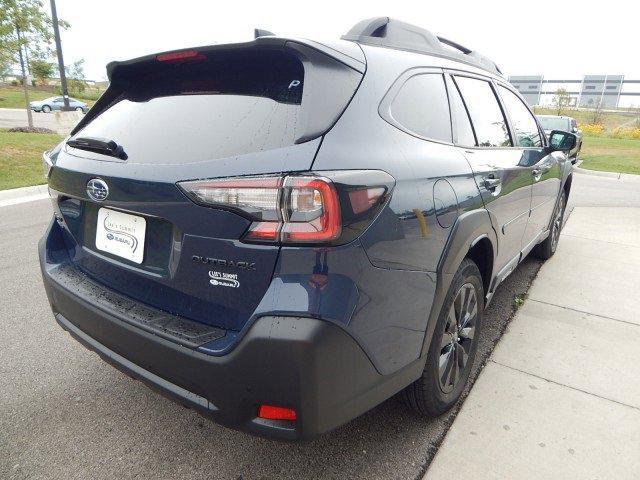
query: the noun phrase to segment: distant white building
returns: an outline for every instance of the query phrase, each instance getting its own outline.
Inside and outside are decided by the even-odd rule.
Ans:
[[[533,106],[537,105],[542,106],[551,105],[554,96],[559,89],[564,89],[572,99],[570,105],[576,107],[595,107],[599,105],[605,108],[612,108],[640,106],[640,80],[626,80],[623,75],[586,75],[580,80],[551,79],[546,81],[542,75],[531,75],[527,76],[509,76],[509,81],[523,96],[529,105]]]

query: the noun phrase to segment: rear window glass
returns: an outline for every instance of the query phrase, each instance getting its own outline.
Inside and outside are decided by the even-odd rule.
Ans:
[[[511,146],[511,142],[506,121],[491,85],[487,81],[466,77],[456,77],[455,80],[459,88],[470,115],[477,139],[478,146],[483,147],[498,147]]]
[[[403,84],[393,101],[390,108],[391,115],[396,122],[409,132],[425,138],[447,142],[451,142],[451,122],[447,94],[442,74],[420,74],[411,77]]]
[[[457,86],[450,83],[449,91],[451,104],[452,114],[454,116],[456,131],[456,141],[458,145],[467,146],[475,146],[476,142],[474,134],[468,114],[467,109],[461,97]]]
[[[296,56],[280,51],[262,51],[227,54],[192,62],[159,63],[145,73],[120,80],[122,92],[117,101],[78,132],[77,137],[97,137],[115,141],[124,148],[131,163],[187,163],[227,157],[292,145],[300,134],[305,73],[303,63]]]

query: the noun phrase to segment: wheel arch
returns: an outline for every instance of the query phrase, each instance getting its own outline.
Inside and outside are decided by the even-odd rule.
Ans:
[[[494,277],[494,259],[496,258],[498,246],[496,234],[492,226],[488,212],[484,209],[478,209],[461,214],[454,224],[444,249],[438,262],[436,291],[429,316],[421,353],[421,357],[426,361],[426,354],[443,304],[455,274],[465,258],[480,259],[484,257],[485,261],[482,267],[479,266],[485,288],[485,301],[489,287]]]
[[[563,189],[567,196],[567,198],[569,194],[571,189],[572,181],[573,176],[572,178],[573,172],[569,173],[563,185]]]

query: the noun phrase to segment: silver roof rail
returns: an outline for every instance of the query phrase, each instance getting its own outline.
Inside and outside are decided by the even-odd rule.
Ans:
[[[502,73],[496,64],[488,58],[457,43],[442,37],[438,37],[429,31],[425,29],[387,17],[378,17],[364,20],[356,24],[342,39],[360,43],[427,54],[460,61],[477,67],[495,74],[502,75]]]

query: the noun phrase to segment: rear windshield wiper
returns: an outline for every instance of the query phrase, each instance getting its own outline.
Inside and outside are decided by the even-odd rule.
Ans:
[[[123,147],[115,142],[115,141],[102,138],[86,137],[77,137],[79,138],[74,138],[67,141],[67,145],[74,148],[90,151],[125,160],[129,157],[126,154]]]

